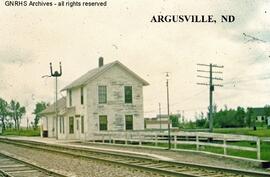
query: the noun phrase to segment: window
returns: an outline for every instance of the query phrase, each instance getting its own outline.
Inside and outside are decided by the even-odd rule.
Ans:
[[[81,116],[81,133],[84,133],[84,116]]]
[[[125,119],[126,130],[133,130],[133,115],[127,115],[126,114]]]
[[[62,133],[62,117],[60,117],[60,126],[59,124],[60,128],[60,133]]]
[[[107,87],[105,86],[98,86],[98,98],[99,104],[102,104],[107,103]]]
[[[105,115],[101,115],[103,116],[99,116],[99,129],[102,130],[107,130],[107,116]]]
[[[72,134],[74,133],[74,117],[69,117],[69,133]]]
[[[85,104],[84,103],[84,98],[83,87],[81,87],[81,105]]]
[[[78,132],[79,129],[79,119],[76,120],[76,126],[77,124],[76,128]]]
[[[69,90],[69,106],[72,106],[72,92],[73,91]]]
[[[126,86],[124,87],[125,97],[125,103],[132,103],[132,86]]]
[[[64,117],[60,117],[60,126],[59,124],[60,128],[60,133],[65,133],[64,128]]]
[[[65,133],[65,124],[64,117],[62,117],[62,133]]]

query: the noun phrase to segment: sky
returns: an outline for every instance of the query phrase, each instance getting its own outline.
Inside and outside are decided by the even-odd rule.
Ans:
[[[196,82],[208,82],[207,79],[197,78],[198,74],[208,76],[197,72],[197,69],[209,69],[196,64],[201,63],[210,63],[225,66],[221,69],[215,67],[215,71],[222,71],[224,74],[215,74],[215,77],[221,77],[225,80],[214,83],[224,85],[224,87],[216,87],[214,93],[214,102],[220,110],[226,104],[229,108],[244,107],[261,107],[270,103],[270,6],[270,1],[244,0],[240,1],[210,0],[201,1],[193,0],[180,1],[176,0],[138,0],[134,1],[126,0],[119,0],[115,1],[108,1],[106,7],[6,7],[3,0],[0,4],[0,97],[8,101],[15,99],[27,108],[27,113],[24,117],[23,124],[25,124],[26,117],[33,119],[32,113],[36,103],[40,101],[53,102],[54,98],[54,79],[41,77],[49,74],[49,63],[52,62],[54,69],[58,69],[58,64],[61,60],[63,67],[63,74],[59,81],[59,88],[62,88],[91,69],[97,67],[99,57],[103,56],[105,64],[118,60],[151,84],[144,88],[144,111],[145,117],[154,117],[158,112],[158,104],[161,103],[161,111],[165,114],[167,110],[166,101],[166,80],[165,73],[169,71],[170,105],[171,113],[184,113],[187,119],[194,119],[195,113],[206,112],[209,102],[209,87],[197,85]],[[234,15],[236,19],[233,23],[208,23],[204,24],[188,23],[151,23],[152,15],[213,15],[218,19],[223,15]],[[63,91],[60,96],[66,95]]]

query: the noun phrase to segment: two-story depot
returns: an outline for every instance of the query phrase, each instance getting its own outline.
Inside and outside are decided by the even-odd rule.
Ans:
[[[67,96],[62,98],[57,101],[58,118],[56,119],[55,103],[46,108],[41,114],[42,116],[41,126],[42,136],[47,137],[56,137],[59,139],[69,139],[88,140],[92,138],[95,132],[111,130],[119,131],[132,130],[144,130],[143,101],[143,86],[149,85],[148,83],[121,63],[118,60],[103,66],[103,58],[99,58],[98,67],[86,73],[61,90],[67,92]]]

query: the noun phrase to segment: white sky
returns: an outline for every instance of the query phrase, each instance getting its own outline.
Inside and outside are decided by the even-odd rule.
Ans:
[[[42,100],[49,102],[54,101],[54,79],[40,77],[49,73],[49,62],[53,62],[55,68],[60,60],[63,65],[63,75],[59,82],[59,88],[63,87],[89,70],[97,67],[98,57],[103,56],[106,63],[118,60],[149,82],[150,86],[144,87],[144,102],[145,116],[153,116],[158,113],[158,102],[162,104],[162,113],[166,113],[166,99],[165,72],[170,72],[170,90],[171,112],[184,111],[186,117],[193,117],[195,112],[206,111],[208,104],[208,87],[196,85],[196,82],[206,82],[207,80],[197,78],[197,68],[196,63],[213,63],[224,66],[223,72],[224,84],[224,88],[216,88],[214,95],[214,101],[220,110],[226,103],[228,107],[245,106],[263,106],[270,103],[270,61],[270,35],[269,31],[270,23],[270,1],[233,1],[212,0],[206,1],[188,0],[184,1],[174,0],[120,0],[108,2],[108,6],[103,8],[91,7],[58,8],[54,7],[5,7],[4,1],[0,1],[0,96],[8,101],[15,99],[21,102],[26,107],[28,112],[26,116],[32,118],[32,113],[35,103]],[[237,18],[234,23],[201,24],[179,23],[150,23],[152,16],[160,14],[185,14],[205,15],[213,14],[217,20],[223,15],[233,15]],[[243,33],[262,39],[267,42],[247,41],[251,38],[244,37]]]

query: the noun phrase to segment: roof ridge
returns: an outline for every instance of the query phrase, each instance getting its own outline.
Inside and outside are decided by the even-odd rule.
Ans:
[[[135,73],[128,68],[119,61],[117,60],[114,61],[109,63],[108,63],[100,67],[95,68],[90,70],[78,78],[73,81],[68,85],[61,90],[62,91],[66,90],[83,85],[87,83],[90,79],[95,77],[104,72],[112,66],[115,66],[113,65],[118,64],[124,69],[128,72],[130,73],[136,78],[142,82],[143,82],[144,85],[149,85],[148,82],[147,82],[140,77]]]

